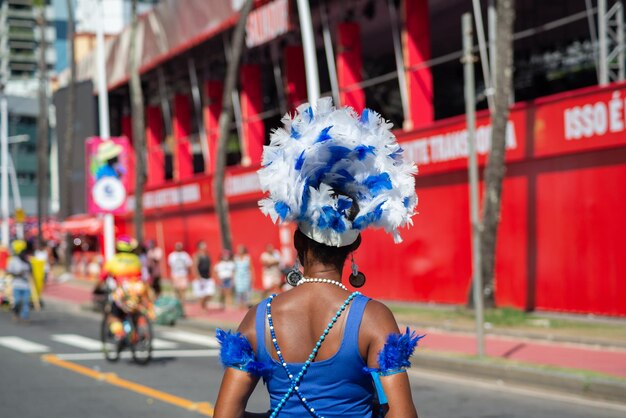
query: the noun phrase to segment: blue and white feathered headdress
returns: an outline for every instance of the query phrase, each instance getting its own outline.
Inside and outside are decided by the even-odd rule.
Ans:
[[[262,166],[259,172],[261,188],[270,195],[259,202],[260,209],[275,222],[296,222],[300,230],[311,239],[330,246],[340,247],[353,243],[361,231],[368,227],[383,228],[393,235],[395,243],[402,242],[398,228],[411,223],[417,203],[414,175],[418,172],[414,164],[403,160],[402,150],[390,130],[392,124],[384,121],[378,113],[366,108],[360,116],[351,108],[334,109],[331,99],[322,97],[314,108],[308,104],[301,105],[294,116],[286,115],[283,119],[284,128],[278,128],[272,133],[270,145],[264,148]]]

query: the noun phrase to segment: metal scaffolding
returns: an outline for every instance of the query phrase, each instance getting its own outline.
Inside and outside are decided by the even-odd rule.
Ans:
[[[616,81],[623,81],[625,78],[625,50],[624,15],[622,2],[618,1],[607,11],[607,0],[598,0],[598,39],[599,43],[598,74],[599,84],[604,85]]]

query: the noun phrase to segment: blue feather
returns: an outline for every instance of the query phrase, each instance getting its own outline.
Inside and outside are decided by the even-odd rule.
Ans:
[[[408,196],[407,196],[403,199],[403,203],[404,207],[408,209],[410,207],[411,201],[410,197]]]
[[[355,180],[354,176],[351,174],[345,169],[339,169],[341,170],[337,170],[336,173],[337,174],[343,177],[347,182],[351,182]]]
[[[330,129],[334,126],[330,124],[330,126],[323,128],[315,142],[316,143],[320,143],[332,139],[332,138],[329,133]]]
[[[297,170],[301,170],[302,167],[305,159],[304,157],[305,151],[303,150],[301,154],[299,156],[296,161],[295,168]]]
[[[374,197],[384,190],[392,190],[392,184],[388,173],[385,172],[378,175],[372,175],[368,177],[364,180],[362,184],[369,189],[370,192]]]
[[[246,337],[239,333],[227,332],[218,328],[216,331],[216,337],[221,346],[220,353],[220,359],[224,367],[233,367],[260,377],[268,375],[271,371],[271,366],[262,362],[257,361],[251,346]]]
[[[356,154],[357,159],[361,161],[366,158],[367,154],[375,155],[375,148],[376,147],[372,146],[359,145],[354,150]]]
[[[334,145],[327,148],[330,153],[330,157],[327,163],[327,169],[330,170],[336,163],[345,158],[350,154],[351,150],[347,147]]]
[[[345,158],[349,155],[351,151],[349,148],[341,146],[329,146],[327,148],[330,154],[325,166],[318,169],[314,171],[308,178],[309,185],[313,187],[318,188],[324,177],[327,173],[331,171],[335,164]]]
[[[310,186],[311,186],[317,189],[321,183],[325,175],[328,171],[326,167],[322,167],[318,169],[313,171],[310,175],[307,180]]]
[[[385,202],[382,202],[376,206],[373,210],[363,215],[357,217],[353,222],[353,228],[358,230],[362,230],[371,224],[377,222],[381,218],[383,213],[382,206]]]
[[[310,198],[310,192],[309,188],[310,184],[308,179],[305,183],[301,201],[299,219],[300,221],[307,220],[307,215],[306,213],[307,211]]]
[[[290,136],[295,139],[299,139],[301,138],[301,134],[297,131],[293,125],[292,124],[290,132]]]
[[[312,107],[309,106],[304,112],[308,115],[309,121],[309,123],[312,122],[314,117]]]
[[[344,169],[340,169],[332,173],[333,175],[331,179],[327,179],[328,183],[333,189],[338,190],[345,190],[347,184],[353,182],[354,178],[348,171]]]
[[[288,204],[282,201],[277,201],[274,206],[274,208],[278,214],[280,218],[280,219],[284,221],[291,210]]]
[[[360,119],[360,120],[363,124],[367,124],[369,120],[369,114],[370,110],[367,108],[365,108],[362,113]]]
[[[378,369],[364,368],[366,373],[377,372],[383,374],[398,371],[411,366],[409,359],[413,354],[419,340],[426,335],[417,335],[416,331],[411,331],[407,326],[405,333],[393,333],[389,335],[383,348],[378,354]]]
[[[344,197],[339,197],[338,200],[337,206],[337,210],[340,212],[344,212],[352,207],[352,200]]]
[[[392,153],[388,154],[389,157],[397,161],[401,159],[404,150],[400,147],[398,145],[398,148],[394,151]]]
[[[322,229],[331,229],[335,231],[340,233],[345,232],[346,228],[342,215],[330,206],[323,206],[320,215],[318,222],[318,227]]]
[[[394,333],[389,335],[383,348],[378,354],[378,361],[379,367],[382,371],[412,366],[409,359],[412,355],[420,339],[424,337],[424,335],[418,336],[415,331],[411,332],[408,326],[404,334],[398,333]]]

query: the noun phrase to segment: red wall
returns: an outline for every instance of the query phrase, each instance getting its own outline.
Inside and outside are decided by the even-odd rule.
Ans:
[[[365,94],[362,87],[354,85],[362,82],[362,48],[360,34],[360,24],[353,22],[345,22],[337,25],[337,51],[336,62],[338,83],[339,85],[340,104],[344,106],[349,106],[355,109],[356,111],[361,112],[365,106]]]
[[[261,86],[261,72],[259,65],[249,64],[243,64],[240,69],[240,79],[241,87],[240,94],[242,125],[242,147],[243,145],[242,162],[246,165],[259,165],[261,161],[265,135],[264,124],[263,120],[258,118],[259,113],[263,112],[263,98]]]
[[[597,110],[618,92],[626,97],[626,84],[584,90],[516,106],[512,111],[507,149],[507,172],[503,192],[501,220],[498,237],[496,272],[496,297],[498,305],[533,309],[626,316],[626,239],[626,201],[623,190],[626,183],[626,112],[609,114],[600,110],[589,120],[589,104]],[[413,226],[402,231],[403,243],[395,246],[390,236],[379,231],[364,231],[362,247],[356,252],[356,261],[369,278],[363,290],[370,296],[386,299],[457,304],[466,303],[471,277],[470,234],[466,158],[463,154],[464,124],[460,117],[438,122],[429,129],[397,134],[408,156],[419,161],[420,173],[416,180],[419,203]],[[157,225],[162,225],[166,251],[170,251],[176,241],[182,240],[189,246],[201,239],[207,240],[213,257],[219,254],[219,236],[212,204],[211,178],[207,176],[185,182],[181,187],[192,185],[197,192],[186,193],[194,198],[181,204],[172,203],[173,193],[155,200],[162,206],[147,209],[147,237],[158,239]],[[265,245],[270,242],[279,247],[278,228],[258,210],[256,202],[261,196],[254,167],[246,169],[231,169],[227,177],[226,187],[231,212],[230,218],[235,244],[247,244],[254,260],[258,285],[258,258]],[[477,118],[485,139],[489,137],[489,121],[484,113]],[[564,125],[570,134],[583,132],[578,139],[564,137]]]
[[[566,310],[576,312],[599,312],[614,315],[626,315],[626,271],[624,235],[626,231],[624,188],[626,181],[626,152],[622,149],[615,156],[607,153],[598,153],[597,158],[606,161],[602,166],[579,166],[578,162],[564,172],[554,171],[543,172],[537,176],[537,190],[541,197],[537,201],[537,213],[541,214],[537,220],[537,307],[544,309]]]
[[[190,99],[187,95],[181,94],[175,94],[173,102],[173,134],[175,143],[174,148],[174,171],[173,175],[175,180],[183,180],[193,177],[193,156],[189,137],[191,133],[191,104]]]
[[[409,102],[410,112],[409,119],[413,128],[420,128],[428,126],[434,121],[433,91],[433,80],[430,66],[424,65],[431,59],[430,37],[429,0],[404,0],[403,7],[405,21],[404,52],[405,65],[407,69],[407,80],[409,95]]]

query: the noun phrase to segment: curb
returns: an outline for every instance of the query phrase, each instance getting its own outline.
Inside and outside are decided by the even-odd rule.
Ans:
[[[614,402],[626,406],[626,381],[614,380],[608,377],[583,376],[578,374],[548,370],[541,370],[528,366],[517,364],[503,364],[489,363],[476,359],[469,359],[449,357],[439,355],[427,354],[422,352],[412,358],[413,367],[422,369],[474,378],[480,378],[530,387],[544,389],[569,395],[584,397],[590,399]]]

